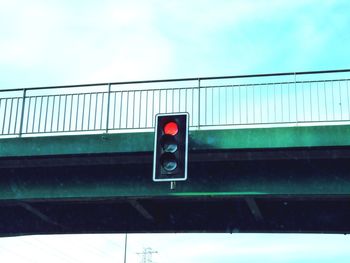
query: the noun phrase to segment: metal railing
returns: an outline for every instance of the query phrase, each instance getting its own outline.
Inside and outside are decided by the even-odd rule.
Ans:
[[[126,132],[152,129],[154,125],[154,116],[158,113],[186,112],[190,113],[190,124],[192,128],[212,128],[235,127],[248,125],[254,127],[264,125],[279,125],[307,123],[323,123],[338,122],[345,123],[350,121],[350,101],[349,92],[350,70],[339,70],[286,73],[197,78],[105,83],[81,85],[45,87],[0,90],[0,135],[18,136],[34,134],[46,134],[78,132]]]

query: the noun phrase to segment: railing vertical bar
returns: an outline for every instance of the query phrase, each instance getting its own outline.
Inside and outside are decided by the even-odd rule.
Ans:
[[[297,122],[299,121],[299,117],[298,113],[299,115],[298,110],[298,105],[301,103],[298,103],[298,92],[300,89],[297,90],[297,85],[295,82],[295,94],[296,92],[295,97],[296,112],[297,116]]]
[[[238,93],[239,97],[239,103],[238,101],[239,107],[239,124],[242,124],[241,108],[242,105],[241,104],[241,87],[239,84],[238,89],[239,95]]]
[[[347,100],[348,106],[349,120],[350,118],[350,105],[349,90],[349,84],[348,86],[349,81],[347,79],[346,83],[347,89]]]
[[[214,123],[214,88],[212,88],[212,97],[211,95],[212,99],[211,104],[212,108],[211,106],[212,114],[212,126]]]
[[[290,85],[288,82],[287,86],[288,84],[287,88],[288,86],[288,114],[289,118],[288,116],[288,121],[291,122],[291,109],[290,94]]]
[[[82,130],[84,130],[84,126],[85,112],[86,97],[86,93],[84,93],[83,96],[83,101],[82,114],[81,129]]]
[[[127,130],[128,126],[128,121],[129,115],[128,117],[129,113],[129,91],[127,91],[126,94],[127,97],[126,102],[126,127],[125,127]]]
[[[67,103],[67,93],[64,98],[64,109],[63,124],[63,131],[65,131],[66,123],[66,117]]]
[[[71,131],[72,125],[73,109],[74,95],[74,94],[72,94],[71,97],[70,112],[69,128],[69,131]]]
[[[1,108],[2,100],[4,99],[0,98],[0,110],[1,112]],[[3,122],[5,122],[5,117],[4,115]],[[1,133],[0,133],[1,136],[3,134]]]
[[[218,123],[220,126],[221,122],[222,115],[221,110],[221,96],[222,98],[221,93],[222,93],[219,87],[217,89],[219,93],[218,100],[219,104],[218,102],[219,116],[219,121]]]
[[[168,89],[166,89],[165,92],[165,101],[164,99],[165,103],[165,109],[164,113],[168,113],[168,102],[167,104],[168,96]]]
[[[143,91],[141,89],[140,93],[140,97],[139,110],[139,119],[138,128],[141,128],[141,118],[142,114],[141,110],[142,106],[142,95]],[[147,108],[147,104],[145,104],[146,106]]]
[[[20,124],[19,133],[19,137],[21,137],[23,133],[23,125],[24,117],[25,105],[26,93],[26,89],[23,89],[22,105],[21,115]]]
[[[179,109],[178,111],[181,112],[182,111],[181,108],[181,89],[178,89],[179,93],[179,97],[178,100],[179,98],[178,103],[179,101],[178,108],[179,106],[178,110]]]
[[[105,93],[101,93],[102,98],[101,101],[101,111],[100,126],[100,130],[102,130],[103,120],[104,104],[105,97]]]
[[[14,134],[16,134],[17,124],[18,115],[19,105],[20,98],[17,98],[16,111],[15,119],[14,130]]]
[[[228,121],[228,104],[227,91],[227,87],[225,87],[225,122],[227,125]]]
[[[51,123],[50,132],[52,132],[53,126],[54,111],[55,109],[55,101],[56,97],[54,94],[53,99],[52,111],[51,118]]]
[[[283,112],[284,107],[283,102],[284,89],[281,83],[280,87],[281,101],[281,122],[283,122],[284,118],[283,119],[284,114],[284,110]]]
[[[297,88],[296,77],[296,73],[294,73],[294,82],[295,98],[295,104],[296,118],[296,122],[298,122],[298,110],[297,95]]]
[[[208,115],[207,117],[208,113],[208,104],[209,106],[207,92],[208,92],[208,88],[204,88],[204,94],[205,100],[204,98],[205,109],[204,124],[205,125],[207,125]]]
[[[32,132],[34,132],[34,126],[35,122],[36,110],[37,101],[37,97],[35,97],[34,102],[33,118],[32,128]]]
[[[39,117],[38,126],[38,132],[40,132],[41,117],[42,113],[43,98],[43,96],[39,97],[41,98],[40,101]]]
[[[313,119],[313,110],[312,95],[312,85],[310,81],[309,85],[310,89],[310,118],[311,116],[310,121],[314,120]]]
[[[253,96],[252,97],[253,111],[253,122],[255,125],[255,88],[253,84],[251,87],[253,95],[252,93]]]
[[[109,82],[108,87],[107,102],[107,111],[106,115],[107,113],[106,120],[106,133],[108,133],[109,125],[110,108],[110,104],[111,90],[111,85]],[[85,104],[83,107],[84,109]]]
[[[192,115],[191,120],[191,126],[195,125],[194,124],[193,120],[194,112],[194,88],[191,89],[192,99],[192,103],[191,107],[192,105],[191,112],[191,117]]]
[[[249,111],[248,106],[248,88],[249,87],[245,86],[246,101],[246,124],[250,123],[249,122],[248,117],[249,116],[248,111]]]
[[[2,133],[0,134],[6,134],[4,133],[5,131],[6,118],[7,112],[7,102],[9,99],[10,98],[5,98],[5,102],[4,115],[3,123],[2,128]]]
[[[4,130],[6,121],[7,105],[7,102],[8,98],[5,98],[5,102],[4,113],[4,120],[3,118],[4,122],[3,120],[2,130],[2,134],[4,134]]]
[[[231,88],[232,92],[232,124],[235,124],[235,100],[234,102],[235,94],[234,96],[235,90],[235,88],[232,84]]]
[[[259,87],[260,89],[260,123],[263,123],[263,113],[262,98],[262,88],[265,86],[261,86]]]
[[[328,116],[327,101],[327,96],[326,89],[326,85],[325,81],[323,82],[324,86],[323,84],[325,99],[325,104],[326,118],[326,122],[328,120]]]
[[[26,129],[25,133],[28,133],[29,117],[30,117],[31,101],[33,99],[29,97],[28,100],[29,98],[28,109],[27,120],[26,125]]]
[[[159,105],[158,112],[161,113],[161,102],[162,94],[161,90],[159,90],[159,94],[158,101]],[[179,101],[179,106],[180,104],[180,99]],[[179,91],[180,93],[180,90]]]
[[[156,113],[155,112],[155,90],[153,90],[152,93],[152,107],[151,122],[151,127],[154,127],[155,123],[154,125],[155,118],[154,117]]]
[[[174,89],[172,89],[172,111],[174,114]]]
[[[305,92],[305,86],[303,82],[302,84],[302,93],[303,109],[303,121],[306,121],[306,111],[305,98],[305,94],[304,90]]]
[[[77,103],[76,112],[75,127],[75,131],[79,130],[78,129],[78,124],[79,110],[80,94],[77,94]]]
[[[333,81],[331,81],[332,96],[332,102],[333,116],[333,120],[335,117],[335,105],[334,92],[334,88]]]
[[[5,98],[0,98],[0,111],[1,109],[2,101],[7,99]],[[5,123],[5,119],[6,119],[4,114],[3,119],[3,125]],[[0,134],[3,135],[1,132]]]
[[[57,121],[56,130],[59,131],[59,126],[61,109],[61,95],[58,95],[58,114]]]
[[[338,81],[339,89],[339,99],[340,103],[339,101],[340,109],[340,120],[344,119],[343,118],[342,109],[342,99],[341,92],[342,94],[341,89],[340,81]]]
[[[201,80],[202,79],[198,78],[198,131],[201,127],[201,117],[200,119],[201,113],[200,115],[201,109]]]
[[[154,90],[150,92],[152,92],[152,106],[151,121],[151,127],[154,127],[155,123],[154,124],[155,120],[155,117],[154,119],[155,113],[155,104],[154,102],[155,92]],[[147,96],[147,106],[148,104],[148,90],[146,94]],[[147,123],[148,114],[147,114],[146,115],[146,125],[148,122]],[[148,107],[146,107],[146,113],[147,113],[147,110]]]
[[[218,123],[220,126],[221,120],[221,94],[220,90],[221,92],[220,88],[217,88],[218,92],[218,106],[217,106],[219,111],[218,112]]]
[[[114,92],[114,103],[113,118],[113,127],[111,128],[115,129],[115,125],[116,111],[117,97],[117,92]]]
[[[266,101],[267,117],[266,116],[267,121],[265,122],[269,122],[269,118],[270,120],[269,116],[270,116],[269,114],[270,110],[270,106],[269,99],[270,101],[269,94],[269,86],[267,86],[266,89]]]
[[[132,120],[132,127],[130,128],[135,128],[135,110],[136,112],[135,103],[136,91],[133,91],[133,105]]]
[[[145,111],[145,126],[143,127],[147,128],[148,112],[148,107],[149,103],[148,102],[148,92],[150,91],[146,90],[146,96]],[[152,113],[153,112],[153,105],[154,107],[153,102],[153,100],[152,102]],[[153,117],[153,114],[153,113],[152,114]],[[152,118],[154,117],[151,118],[154,119]]]
[[[185,106],[183,111],[186,112],[187,112],[187,89],[181,89],[182,92],[185,93],[184,96],[185,97],[183,101],[184,101]]]
[[[98,99],[99,93],[95,93],[96,97],[95,103],[95,107],[94,122],[94,130],[96,130],[96,126],[97,112],[98,106],[97,108],[98,103]]]
[[[92,93],[90,93],[89,96],[89,101],[88,116],[88,125],[87,130],[90,130],[90,126],[91,114],[91,105],[92,97]]]
[[[188,89],[185,89],[185,112],[187,112],[187,100],[188,92],[187,94]]]
[[[318,121],[321,121],[320,108],[320,104],[319,89],[319,83],[317,82],[316,90],[317,96],[317,100],[318,116]]]
[[[48,113],[48,109],[50,98],[50,96],[47,96],[46,108],[45,117],[44,128],[44,132],[46,132],[47,128],[47,121]]]
[[[10,110],[10,114],[9,121],[8,130],[7,134],[10,134],[10,130],[12,119],[12,115],[13,101],[14,98],[11,98]]]
[[[120,112],[119,116],[120,114],[119,123],[119,129],[121,129],[122,118],[123,106],[123,93],[124,93],[122,90],[121,94],[120,99],[121,97],[120,102]]]
[[[274,94],[273,92],[274,96],[273,94],[274,100],[274,121],[277,122],[277,104],[276,99],[277,101],[276,94],[276,84],[273,84],[273,90]]]

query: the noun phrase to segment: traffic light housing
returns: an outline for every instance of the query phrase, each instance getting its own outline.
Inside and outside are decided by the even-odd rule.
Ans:
[[[160,181],[182,181],[187,179],[188,146],[188,131],[189,113],[177,113],[175,114],[157,114],[156,117],[154,150],[153,173],[153,181],[159,182]]]

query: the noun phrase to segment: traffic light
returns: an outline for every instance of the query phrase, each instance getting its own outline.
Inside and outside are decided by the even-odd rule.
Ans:
[[[153,181],[181,181],[187,179],[187,170],[188,148],[188,129],[189,113],[177,113],[175,114],[157,114],[156,116],[155,137],[153,171]]]

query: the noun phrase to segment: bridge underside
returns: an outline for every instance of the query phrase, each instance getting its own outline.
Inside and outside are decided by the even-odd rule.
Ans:
[[[332,143],[309,145],[309,141],[304,140],[304,144],[286,145],[267,147],[268,139],[278,141],[279,137],[271,136],[265,137],[263,147],[233,147],[228,144],[220,148],[218,138],[225,139],[222,134],[218,137],[213,133],[205,140],[209,143],[205,147],[194,140],[190,141],[189,179],[185,182],[177,183],[175,190],[170,190],[169,183],[152,183],[152,133],[147,135],[135,134],[129,143],[143,141],[147,146],[136,152],[135,147],[129,152],[108,151],[108,145],[112,145],[116,141],[123,143],[120,139],[122,135],[99,135],[94,144],[90,139],[85,145],[79,142],[80,148],[78,153],[67,153],[68,142],[75,140],[73,136],[45,138],[45,144],[38,138],[25,138],[3,141],[2,146],[25,141],[26,149],[0,158],[0,236],[33,234],[76,233],[110,233],[191,232],[259,232],[350,233],[350,176],[349,172],[350,148],[347,137],[342,137],[333,131]],[[106,152],[84,152],[84,147],[89,150],[95,143],[96,150],[103,144]],[[30,150],[44,153],[28,155],[30,140],[36,144]],[[52,150],[52,145],[58,144],[58,140],[62,146],[63,151]],[[347,132],[348,127],[337,128]],[[295,136],[300,140],[306,137]],[[231,131],[233,138],[236,132]],[[214,143],[218,144],[214,147],[210,146]],[[11,149],[18,147],[13,145]]]
[[[2,200],[0,204],[1,217],[0,224],[0,235],[8,235],[50,233],[100,233],[149,232],[303,232],[350,233],[350,199],[349,195],[350,183],[349,168],[350,148],[344,148],[278,150],[266,151],[269,159],[261,158],[261,151],[240,151],[239,157],[230,151],[223,153],[210,152],[194,154],[191,156],[207,160],[206,162],[192,161],[189,168],[190,179],[186,182],[178,183],[175,190],[170,190],[168,183],[151,183],[151,153],[140,154],[136,163],[125,164],[124,156],[110,155],[81,156],[73,161],[67,157],[69,163],[65,163],[64,158],[52,157],[43,159],[44,167],[1,168],[1,185],[9,186],[9,191],[18,194],[17,198]],[[285,156],[290,156],[294,160],[285,160]],[[50,162],[57,164],[50,167]],[[84,165],[76,165],[81,161]]]
[[[295,198],[291,197],[271,198],[262,198],[252,199],[260,210],[259,215],[253,215],[246,197],[218,197],[206,198],[174,198],[154,199],[148,198],[136,201],[132,199],[128,200],[115,199],[45,202],[27,202],[22,204],[10,203],[2,203],[0,207],[2,212],[1,235],[4,236],[36,234],[123,233],[177,233],[181,232],[194,233],[208,232],[213,233],[349,233],[349,223],[350,217],[349,198]],[[142,212],[135,208],[134,202],[144,210],[148,212]]]

